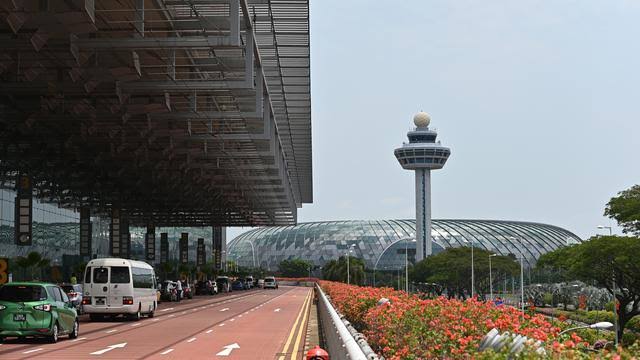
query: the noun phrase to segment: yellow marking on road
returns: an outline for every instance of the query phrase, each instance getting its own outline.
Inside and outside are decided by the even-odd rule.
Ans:
[[[309,308],[312,301],[308,301],[306,305],[306,307],[304,311],[304,315],[299,327],[298,333],[296,337],[296,339],[294,343],[294,347],[292,351],[292,355],[291,360],[296,360],[297,358],[299,346],[301,342],[301,337],[303,333],[309,312]]]
[[[306,306],[306,304],[309,299],[309,297],[307,297],[303,303],[302,307],[296,319],[285,344],[281,352],[281,354],[285,354],[279,356],[279,360],[284,360],[287,353],[287,349],[289,348],[290,344],[298,324],[299,320],[300,320]]]

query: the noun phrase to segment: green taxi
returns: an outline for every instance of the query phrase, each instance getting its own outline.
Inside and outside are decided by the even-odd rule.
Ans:
[[[79,329],[78,316],[75,308],[65,293],[60,287],[53,284],[38,282],[14,282],[0,286],[0,342],[7,337],[45,337],[51,342],[57,342],[60,335],[67,335],[71,338],[77,338]]]

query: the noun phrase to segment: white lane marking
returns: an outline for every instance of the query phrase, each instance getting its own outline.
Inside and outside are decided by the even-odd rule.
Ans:
[[[165,355],[173,351],[174,349],[171,348],[171,349],[166,350],[160,353],[161,355]]]
[[[118,343],[120,344],[111,345],[104,349],[100,350],[90,353],[92,355],[101,355],[114,349],[119,348],[123,348],[128,344],[126,343]]]
[[[70,341],[72,342],[76,342],[87,339],[86,337],[79,337],[81,338],[77,338],[73,340]]]
[[[219,325],[220,327],[225,326],[225,324],[223,323]]]
[[[140,323],[135,323],[130,326],[133,327],[139,326],[142,324]]]
[[[161,319],[156,318],[151,320],[153,321],[151,322],[156,322],[160,320]]]
[[[224,308],[220,310],[220,312],[224,312],[229,310],[229,308]]]
[[[281,309],[279,308],[277,308],[273,311],[276,312],[280,312]]]
[[[43,348],[39,348],[31,350],[27,351],[24,351],[23,354],[27,354],[43,350]]]
[[[243,317],[243,314],[241,314],[238,316],[239,318]]]
[[[211,329],[205,332],[208,334],[210,333],[214,330]]]
[[[161,310],[161,312],[164,312],[169,311],[175,309],[172,307],[170,308],[169,308]]]
[[[205,306],[201,306],[203,307],[200,307],[200,309],[205,309]]]
[[[197,311],[199,309],[192,309],[193,312]]]
[[[231,322],[235,321],[235,318],[231,318],[233,319],[230,319],[230,323]]]
[[[189,343],[190,343],[196,340],[195,336],[194,338],[192,338],[186,341]]]
[[[110,334],[109,333],[117,332],[116,331],[118,330],[116,329],[112,329],[114,330],[109,330],[104,333]]]
[[[241,347],[236,343],[228,345],[227,345],[223,347],[223,350],[217,353],[216,356],[229,356],[234,349],[238,349]]]
[[[173,314],[169,314],[168,317],[173,317],[176,315]]]
[[[186,311],[184,311],[180,313],[183,315],[186,314]]]

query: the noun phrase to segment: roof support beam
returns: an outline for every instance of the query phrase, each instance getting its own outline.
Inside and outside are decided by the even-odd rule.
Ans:
[[[142,38],[98,38],[100,39],[84,38],[81,39],[73,35],[70,38],[71,47],[86,51],[105,51],[110,52],[114,51],[135,50],[170,49],[225,48],[241,48],[240,44],[233,44],[230,37],[226,36],[198,36]]]

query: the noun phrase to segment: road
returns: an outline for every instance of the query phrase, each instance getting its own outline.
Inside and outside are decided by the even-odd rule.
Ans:
[[[310,288],[280,286],[279,290],[260,290],[241,291],[213,296],[202,296],[180,302],[163,302],[159,307],[154,318],[145,318],[137,322],[122,320],[91,322],[85,316],[81,317],[79,338],[74,340],[63,338],[55,345],[39,339],[7,339],[0,347],[0,359],[15,359],[231,359],[265,359],[274,360],[303,359],[305,335],[312,293]]]

